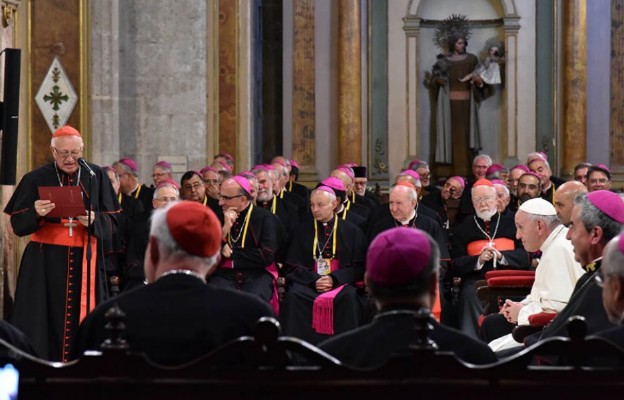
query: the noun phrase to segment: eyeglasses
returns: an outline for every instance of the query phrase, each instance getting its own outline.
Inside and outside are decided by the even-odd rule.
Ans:
[[[220,199],[221,199],[225,201],[229,201],[239,197],[243,197],[245,195],[240,194],[239,195],[231,196],[220,195]]]
[[[58,156],[64,159],[65,159],[71,156],[71,157],[75,159],[79,158],[82,153],[82,149],[69,151],[67,150],[61,151],[54,147],[52,147]]]
[[[155,200],[163,203],[167,202],[173,202],[178,200],[178,198],[176,197],[159,197],[161,198],[156,198]]]
[[[205,179],[202,181],[206,184],[218,184],[218,179]]]
[[[168,174],[166,173],[154,173],[153,175],[152,173],[152,178],[160,178]]]
[[[485,196],[481,197],[476,197],[472,199],[475,204],[486,203],[495,199],[495,197],[493,196]]]

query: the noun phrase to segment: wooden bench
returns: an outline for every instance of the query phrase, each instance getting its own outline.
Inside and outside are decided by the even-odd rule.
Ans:
[[[462,399],[514,399],[593,398],[604,399],[621,397],[624,386],[624,351],[603,340],[585,338],[585,321],[578,317],[569,323],[570,338],[551,338],[510,358],[485,366],[476,366],[459,361],[451,354],[437,352],[427,337],[426,315],[421,315],[415,323],[416,331],[410,354],[394,357],[380,369],[368,370],[349,368],[315,347],[296,338],[280,336],[279,323],[271,318],[260,319],[254,336],[242,337],[190,363],[174,367],[158,366],[139,354],[133,354],[115,330],[98,354],[87,354],[78,360],[67,363],[54,363],[34,358],[0,340],[0,344],[11,350],[12,357],[2,360],[3,365],[10,362],[20,371],[20,399],[150,399],[173,398],[247,399],[251,398],[327,400],[341,398],[358,399],[457,398]],[[556,365],[536,365],[536,360],[555,360]],[[232,365],[231,354],[242,354],[236,365]],[[605,367],[593,364],[608,361],[613,365]],[[598,354],[609,358],[597,359]]]

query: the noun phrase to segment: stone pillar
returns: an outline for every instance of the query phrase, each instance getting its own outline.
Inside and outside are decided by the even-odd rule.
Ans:
[[[317,180],[315,162],[316,156],[315,117],[316,113],[315,90],[315,0],[294,0],[293,7],[293,18],[294,22],[293,31],[292,84],[292,157],[300,164],[300,180],[306,182]]]
[[[586,20],[586,0],[570,0],[562,2],[562,58],[563,76],[561,80],[562,94],[562,141],[563,151],[562,174],[564,178],[571,176],[575,165],[585,160],[586,154]]]
[[[610,94],[611,98],[610,103],[610,147],[609,162],[613,180],[622,181],[624,177],[624,119],[620,116],[624,107],[624,77],[624,63],[622,63],[622,57],[624,57],[624,0],[611,0],[611,87]]]
[[[338,5],[338,130],[339,137],[338,148],[338,163],[351,162],[361,163],[362,153],[361,83],[361,51],[360,28],[360,0],[339,0]]]

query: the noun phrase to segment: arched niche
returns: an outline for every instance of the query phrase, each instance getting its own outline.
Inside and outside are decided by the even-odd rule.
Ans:
[[[478,0],[467,2],[459,2],[451,0],[410,0],[403,21],[403,29],[407,42],[406,49],[407,71],[414,71],[413,78],[407,83],[407,158],[418,158],[433,161],[433,155],[430,150],[430,135],[431,103],[429,90],[423,83],[426,74],[436,61],[436,56],[442,51],[433,44],[433,34],[439,22],[453,14],[464,14],[469,18],[471,26],[471,37],[469,41],[468,51],[482,58],[487,40],[496,37],[505,44],[506,57],[504,85],[496,88],[495,94],[481,103],[479,112],[482,134],[483,153],[490,154],[495,161],[504,163],[509,166],[518,162],[518,132],[517,109],[518,100],[517,83],[517,73],[519,18],[514,0]]]

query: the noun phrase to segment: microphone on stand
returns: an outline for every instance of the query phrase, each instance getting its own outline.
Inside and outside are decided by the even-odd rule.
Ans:
[[[83,165],[89,172],[91,176],[95,176],[95,174],[94,172],[83,157],[79,157],[81,158],[78,158],[78,163]]]

